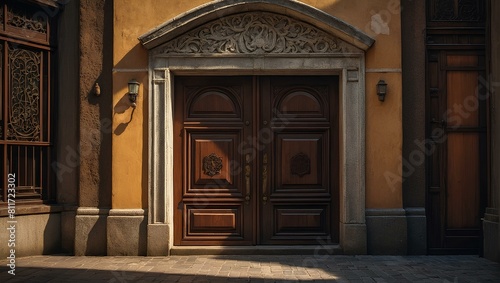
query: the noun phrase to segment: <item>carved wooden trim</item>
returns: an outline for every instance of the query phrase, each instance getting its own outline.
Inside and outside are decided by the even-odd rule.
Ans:
[[[484,13],[484,8],[485,4],[483,0],[433,0],[429,2],[430,6],[430,21],[441,21],[470,22],[477,22],[485,20]]]
[[[41,141],[40,135],[42,127],[40,119],[41,105],[41,97],[40,82],[42,57],[42,53],[20,48],[11,48],[9,45],[9,62],[10,92],[9,99],[10,105],[7,128],[7,139],[19,141]]]
[[[44,15],[35,13],[33,15],[29,13],[34,11],[24,11],[17,7],[9,7],[8,11],[7,24],[14,27],[23,29],[35,32],[46,34],[47,32],[47,20]]]
[[[297,176],[302,177],[305,175],[310,174],[310,159],[308,155],[304,153],[300,152],[292,157],[290,162],[290,166],[291,174],[294,175],[299,175]]]
[[[224,17],[190,31],[168,42],[160,49],[159,53],[170,54],[310,54],[341,53],[346,51],[348,47],[344,42],[337,38],[304,22],[296,20],[292,18],[277,14],[265,12],[250,12]]]
[[[208,176],[212,177],[220,173],[223,165],[222,164],[222,158],[218,156],[214,153],[212,153],[209,155],[204,157],[203,160],[203,168],[204,174],[208,175]]]

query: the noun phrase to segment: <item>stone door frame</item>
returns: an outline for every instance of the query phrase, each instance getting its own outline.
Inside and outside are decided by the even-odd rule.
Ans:
[[[173,202],[173,147],[173,121],[174,77],[178,75],[248,75],[252,74],[265,75],[281,74],[294,75],[326,75],[339,76],[340,87],[339,94],[339,152],[340,178],[339,183],[340,227],[339,244],[344,254],[366,254],[365,193],[365,52],[375,41],[346,23],[310,6],[292,1],[248,0],[243,3],[230,0],[222,0],[209,3],[167,22],[139,38],[150,54],[149,70],[148,115],[148,200],[147,255],[168,255],[173,245],[173,210],[176,206]],[[324,36],[327,43],[334,42],[331,49],[312,50],[250,52],[244,50],[213,52],[200,49],[196,52],[181,48],[179,42],[183,36],[193,36],[190,31],[210,22],[237,14],[263,13],[267,16],[277,15],[316,29]]]

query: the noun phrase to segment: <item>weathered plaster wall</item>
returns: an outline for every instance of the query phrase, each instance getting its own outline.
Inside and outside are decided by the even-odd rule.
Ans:
[[[397,180],[386,181],[387,171],[392,176],[400,176],[401,168],[402,132],[401,71],[401,36],[399,6],[399,0],[376,0],[372,1],[354,0],[304,0],[303,2],[333,15],[357,27],[375,38],[376,42],[366,55],[366,66],[367,70],[366,85],[367,104],[366,153],[366,202],[368,208],[397,208],[402,206],[401,182]],[[113,56],[114,60],[113,89],[113,170],[112,174],[113,186],[112,208],[145,208],[147,204],[146,194],[147,190],[147,159],[147,116],[145,105],[147,105],[148,81],[147,73],[148,57],[146,50],[139,44],[137,37],[158,25],[186,11],[208,2],[203,0],[183,1],[169,1],[168,5],[158,5],[159,1],[147,0],[140,1],[130,0],[114,0],[114,37]],[[127,82],[134,77],[142,83],[137,108],[134,110],[126,104]],[[385,102],[379,102],[375,92],[375,86],[379,79],[384,79],[388,84],[388,95]],[[137,15],[133,21],[129,20],[132,14]]]
[[[111,182],[110,175],[110,163],[106,160],[111,160],[110,147],[111,113],[109,105],[111,105],[112,81],[110,77],[109,63],[105,62],[105,58],[111,58],[112,44],[110,39],[111,31],[110,24],[106,24],[107,19],[110,15],[112,0],[80,0],[80,146],[79,150],[80,166],[80,207],[109,207]],[[95,96],[94,87],[98,82],[102,91],[100,96]]]
[[[375,1],[353,0],[319,1],[310,0],[302,2],[312,5],[353,25],[375,39],[375,43],[368,51],[366,55],[366,67],[367,71],[366,80],[366,208],[397,208],[402,206],[401,160],[402,148],[402,109],[401,68],[401,33],[400,0],[379,0]],[[381,78],[388,84],[388,93],[384,102],[378,102],[375,85]]]
[[[79,167],[75,166],[79,172],[79,207],[76,214],[75,227],[75,255],[106,255],[106,219],[111,203],[111,148],[112,114],[111,110],[112,100],[112,64],[113,44],[112,40],[113,28],[113,0],[79,0],[79,20],[80,32],[79,45],[80,55],[79,77],[80,121],[79,127],[80,140],[79,147],[66,149],[73,152],[73,160]],[[94,87],[98,83],[102,94],[96,95]]]
[[[403,108],[402,112],[403,118],[403,159],[408,160],[415,160],[415,156],[422,156],[422,148],[418,145],[426,140],[425,127],[425,55],[426,49],[425,40],[426,16],[425,1],[402,0],[402,52]],[[405,165],[403,188],[403,204],[407,218],[408,254],[427,254],[427,244],[425,207],[426,185],[426,167],[425,160],[420,160],[419,163]]]
[[[0,256],[4,259],[10,256],[10,250],[15,248],[15,254],[16,258],[26,256],[48,254],[55,254],[61,252],[61,216],[60,211],[51,213],[51,209],[47,208],[46,210],[42,209],[41,214],[33,214],[33,210],[29,211],[30,215],[19,215],[22,209],[17,207],[18,214],[15,219],[18,223],[15,223],[15,246],[10,247],[6,244],[9,243],[9,238],[11,234],[9,230],[11,224],[7,222],[7,218],[0,218],[0,230],[1,228],[0,239],[3,245],[0,245]]]

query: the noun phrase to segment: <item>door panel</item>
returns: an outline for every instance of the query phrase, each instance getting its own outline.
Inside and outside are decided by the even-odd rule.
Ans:
[[[481,229],[480,216],[484,207],[484,194],[486,190],[486,99],[480,99],[484,94],[484,88],[480,87],[480,81],[484,76],[484,64],[481,60],[485,58],[480,51],[436,51],[429,53],[428,73],[429,95],[428,105],[429,113],[428,135],[433,142],[429,159],[429,179],[427,198],[429,249],[430,253],[478,253],[481,245]]]
[[[329,219],[329,205],[319,205],[315,204],[308,206],[300,203],[289,205],[280,205],[279,203],[274,206],[275,224],[275,231],[273,238],[277,238],[288,239],[292,237],[296,238],[300,238],[319,235],[322,236],[328,236],[330,231],[328,223]]]
[[[266,169],[261,192],[262,244],[317,244],[319,240],[333,242],[338,242],[337,204],[338,200],[337,188],[338,180],[337,142],[336,126],[338,122],[337,113],[338,84],[336,78],[328,77],[307,77],[303,78],[277,77],[266,77],[261,79],[262,131],[269,132],[272,138],[270,143],[263,150],[260,164],[270,169],[269,174]],[[330,218],[333,210],[335,218]]]
[[[187,180],[188,184],[184,193],[185,196],[201,193],[208,196],[227,196],[233,194],[243,195],[243,187],[240,179],[235,179],[233,175],[232,163],[237,162],[241,165],[243,161],[237,150],[237,145],[241,143],[241,129],[217,129],[217,134],[212,130],[204,130],[185,128],[185,136],[187,136],[187,165],[188,167],[187,176],[192,177]]]
[[[447,122],[447,127],[478,127],[479,123],[479,103],[476,90],[478,86],[478,81],[479,73],[476,71],[446,71],[447,91],[447,107],[450,111]],[[456,64],[458,60],[451,61]],[[449,57],[447,62],[450,62]]]
[[[251,120],[253,106],[251,96],[251,77],[236,77],[229,80],[218,77],[184,77],[176,79],[174,130],[175,135],[174,168],[174,198],[177,208],[174,214],[175,223],[174,242],[178,245],[248,245],[253,243],[253,225],[255,209],[249,201],[252,197],[250,193],[251,180],[248,181],[242,166],[251,166],[238,149],[245,137],[252,135],[252,131],[244,122]]]
[[[448,168],[447,173],[448,177],[447,190],[447,227],[451,229],[470,228],[478,228],[480,224],[479,208],[480,200],[480,196],[478,188],[478,184],[480,184],[480,177],[479,170],[480,166],[479,159],[479,138],[477,134],[463,133],[450,133],[448,136],[448,156],[447,160]]]
[[[202,245],[317,244],[320,240],[334,243],[338,241],[338,78],[333,76],[327,77],[243,77],[180,77],[175,80],[174,162],[178,165],[174,169],[174,201],[177,207],[174,214],[175,224],[174,241],[176,245]]]
[[[276,174],[276,187],[274,192],[279,193],[285,193],[289,192],[298,193],[309,193],[316,192],[329,194],[329,187],[327,175],[323,173],[321,169],[328,168],[328,139],[329,131],[322,132],[308,132],[306,128],[301,131],[298,129],[292,132],[277,133],[276,138],[276,148],[280,158],[276,160],[274,171]]]
[[[244,207],[241,205],[234,205],[222,203],[219,204],[211,202],[202,206],[198,203],[192,204],[185,204],[184,209],[188,227],[185,236],[186,240],[195,240],[193,239],[203,240],[207,238],[225,241],[229,239],[234,239],[239,240],[244,239],[243,215]]]

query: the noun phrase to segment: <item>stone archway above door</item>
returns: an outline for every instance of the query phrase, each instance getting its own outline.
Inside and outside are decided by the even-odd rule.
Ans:
[[[340,80],[339,102],[340,120],[339,128],[340,192],[340,246],[346,254],[366,254],[365,195],[365,52],[375,41],[351,25],[310,6],[294,1],[249,0],[242,2],[227,0],[212,2],[190,11],[163,24],[139,38],[150,54],[149,70],[150,74],[149,97],[149,160],[148,193],[149,197],[148,214],[148,255],[164,255],[169,253],[172,246],[173,224],[173,116],[173,77],[177,75],[194,74],[199,75],[216,74],[316,74],[338,76]]]

